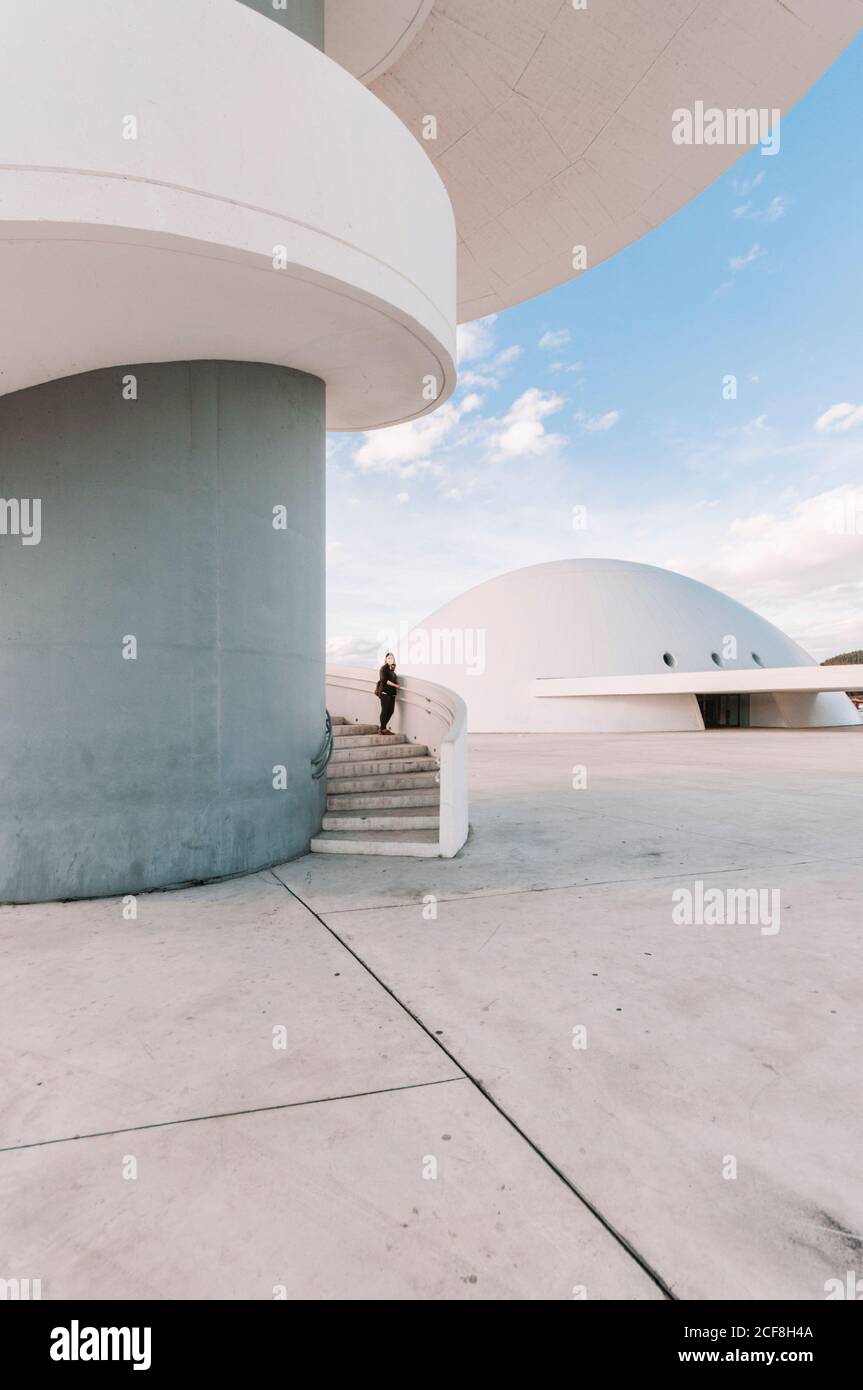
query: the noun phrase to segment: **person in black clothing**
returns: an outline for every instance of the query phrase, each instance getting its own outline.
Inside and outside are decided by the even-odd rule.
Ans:
[[[386,654],[384,665],[380,668],[379,677],[379,696],[381,705],[380,724],[380,733],[393,733],[387,726],[393,714],[398,686],[398,682],[396,678],[396,664],[394,654],[390,652]]]

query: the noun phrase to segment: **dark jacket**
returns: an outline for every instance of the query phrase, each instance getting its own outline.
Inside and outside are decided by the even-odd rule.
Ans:
[[[389,695],[395,698],[398,688],[398,682],[393,669],[388,663],[384,663],[380,669],[379,676],[381,696]]]

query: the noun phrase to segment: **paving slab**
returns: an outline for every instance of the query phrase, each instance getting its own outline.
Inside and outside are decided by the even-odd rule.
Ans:
[[[0,1085],[0,1275],[47,1279],[49,1296],[266,1297],[280,1284],[290,1297],[543,1298],[659,1296],[659,1287],[543,1159],[543,1154],[680,1297],[823,1299],[825,1281],[859,1268],[863,1237],[859,1060],[863,857],[858,835],[863,737],[850,732],[725,731],[706,735],[485,736],[471,741],[471,839],[454,861],[311,856],[243,880],[139,898],[134,922],[118,900],[0,909],[0,1047],[5,1060]],[[781,928],[676,926],[671,894],[698,881],[725,890],[759,888],[780,893]],[[417,1178],[416,1153],[444,1161],[438,1181]],[[524,1139],[463,1074],[477,1079],[525,1135]],[[124,1158],[138,1159],[138,1178],[122,1177]],[[571,786],[581,767],[588,786]]]
[[[452,1064],[331,937],[268,873],[180,892],[140,895],[136,920],[125,920],[121,899],[0,909],[0,1053],[7,1061],[0,1077],[0,1148],[183,1118],[438,1080],[454,1075]]]
[[[458,858],[417,866],[403,860],[384,866],[368,861],[306,857],[278,867],[279,876],[316,910],[330,912],[415,900],[427,892],[443,897],[597,883],[637,881],[672,873],[695,873],[763,867],[818,857],[842,859],[856,857],[863,790],[863,728],[839,731],[742,730],[656,735],[483,735],[470,738],[471,836]]]
[[[785,867],[765,879],[739,874],[710,876],[707,887],[762,887],[780,892],[779,932],[769,936],[757,925],[674,925],[671,893],[687,879],[453,900],[439,903],[437,920],[426,920],[419,906],[339,914],[333,919],[346,941],[443,1041],[459,1061],[663,1276],[679,1297],[823,1299],[825,1281],[857,1266],[863,1246],[863,1192],[858,1178],[863,1129],[859,1069],[863,864]]]
[[[41,1278],[43,1298],[180,1299],[378,1299],[397,1300],[576,1299],[587,1319],[590,1299],[659,1299],[663,1295],[638,1265],[469,1082],[457,1081],[378,1095],[0,1153],[1,1268],[16,1277]]]

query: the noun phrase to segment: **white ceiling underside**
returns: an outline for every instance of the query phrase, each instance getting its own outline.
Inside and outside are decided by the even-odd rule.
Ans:
[[[437,118],[437,139],[421,141],[445,182],[455,210],[459,233],[459,321],[470,320],[516,303],[573,278],[572,246],[586,245],[589,269],[649,231],[706,187],[746,151],[738,145],[676,145],[671,139],[673,110],[702,101],[707,107],[789,109],[833,62],[863,25],[862,0],[587,0],[587,9],[574,9],[571,0],[437,0],[401,56],[370,86],[420,140],[425,116]]]

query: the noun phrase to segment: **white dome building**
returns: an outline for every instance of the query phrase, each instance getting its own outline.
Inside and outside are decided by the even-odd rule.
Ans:
[[[466,701],[471,732],[595,731],[599,732],[697,730],[715,726],[828,727],[860,724],[860,716],[844,691],[860,682],[852,667],[820,667],[807,652],[766,620],[722,593],[690,578],[653,566],[608,559],[568,559],[515,570],[481,584],[448,603],[405,636],[398,653],[402,674],[435,680],[457,691]]]

